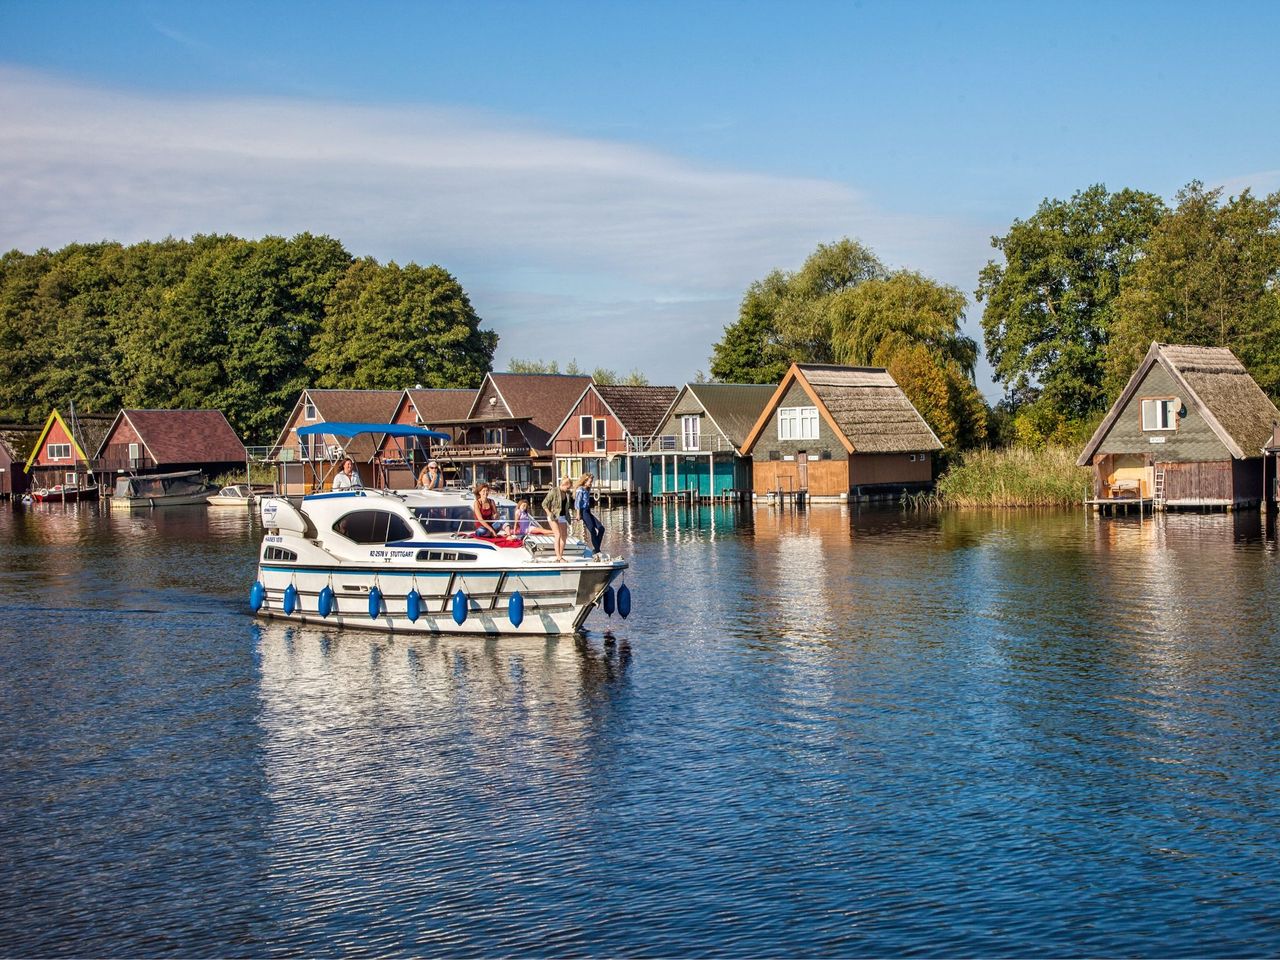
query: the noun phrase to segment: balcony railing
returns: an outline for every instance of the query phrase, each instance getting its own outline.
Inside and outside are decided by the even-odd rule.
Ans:
[[[723,434],[715,434],[701,434],[696,438],[686,438],[680,435],[672,434],[655,435],[649,438],[632,438],[631,453],[637,454],[684,453],[705,453],[735,451],[737,447]],[[697,440],[696,445],[686,445],[686,440]]]
[[[558,456],[603,456],[613,453],[624,453],[629,451],[629,442],[621,439],[614,439],[597,442],[594,438],[568,438],[557,440],[554,445],[554,453]]]

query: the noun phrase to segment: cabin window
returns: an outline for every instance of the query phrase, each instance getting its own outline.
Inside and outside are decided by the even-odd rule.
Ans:
[[[317,411],[314,403],[307,401],[304,405],[304,412],[303,410],[304,419],[309,422],[314,422],[317,418]]]
[[[1142,430],[1147,431],[1171,431],[1177,429],[1177,419],[1178,401],[1174,398],[1142,399]]]
[[[779,441],[790,440],[803,440],[818,439],[818,412],[816,406],[804,407],[780,408],[778,412],[778,437]]]
[[[436,550],[420,550],[416,556],[417,561],[436,562],[465,562],[477,560],[477,555],[472,553]]]
[[[593,417],[589,415],[582,415],[580,418],[580,438],[592,438],[594,428],[593,421]]]
[[[282,561],[293,562],[297,560],[296,552],[282,548],[273,546],[268,546],[264,552],[264,559],[268,561]]]
[[[66,443],[51,443],[47,445],[47,458],[50,460],[71,460],[71,445]]]
[[[606,421],[601,418],[595,419],[595,451],[602,452],[606,450]]]
[[[700,416],[694,415],[681,417],[683,450],[700,450]]]
[[[404,519],[393,513],[377,510],[359,510],[345,515],[336,522],[332,529],[339,534],[354,542],[364,544],[380,544],[410,539],[413,535],[412,530]]]

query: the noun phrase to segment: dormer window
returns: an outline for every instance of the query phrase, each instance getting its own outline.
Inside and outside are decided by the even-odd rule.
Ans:
[[[304,403],[304,421],[313,422],[317,420],[317,412],[314,403],[309,400]]]
[[[1153,398],[1142,400],[1142,430],[1147,431],[1172,431],[1177,429],[1179,404],[1177,398]]]

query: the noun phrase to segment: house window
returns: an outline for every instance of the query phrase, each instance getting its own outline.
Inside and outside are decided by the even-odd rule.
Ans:
[[[780,408],[778,412],[778,440],[805,440],[818,439],[818,412],[816,407],[806,407]]]
[[[694,415],[681,417],[683,450],[700,450],[700,416]]]
[[[1143,399],[1142,404],[1142,430],[1147,431],[1171,431],[1177,429],[1177,405],[1178,401],[1174,398],[1160,398],[1156,399]]]
[[[594,430],[593,417],[589,415],[582,415],[580,418],[580,438],[590,438],[594,436]]]
[[[77,474],[73,472],[69,472],[64,475],[64,484],[68,486],[74,486],[78,484]]]
[[[485,428],[484,435],[484,441],[486,445],[493,446],[499,446],[503,445],[505,438],[505,432],[504,428]]]
[[[140,459],[140,443],[128,443],[128,458],[132,466]]]
[[[595,419],[595,450],[598,452],[604,452],[607,446],[606,441],[606,421],[601,418]]]
[[[317,421],[317,412],[314,403],[309,400],[304,403],[304,419],[309,422]]]
[[[63,443],[51,443],[47,445],[47,459],[52,461],[57,460],[71,460],[71,445]]]

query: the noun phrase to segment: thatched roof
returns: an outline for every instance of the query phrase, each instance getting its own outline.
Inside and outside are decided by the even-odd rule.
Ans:
[[[824,365],[797,364],[795,368],[828,410],[839,431],[851,442],[855,453],[901,453],[940,450],[943,445],[889,373],[882,368],[844,367]]]
[[[1187,401],[1199,412],[1236,459],[1254,458],[1272,441],[1273,429],[1280,420],[1280,411],[1249,374],[1237,357],[1227,348],[1153,343],[1120,396],[1091,438],[1077,462],[1083,466],[1088,464],[1120,415],[1130,402],[1152,366],[1159,363],[1185,388]]]

